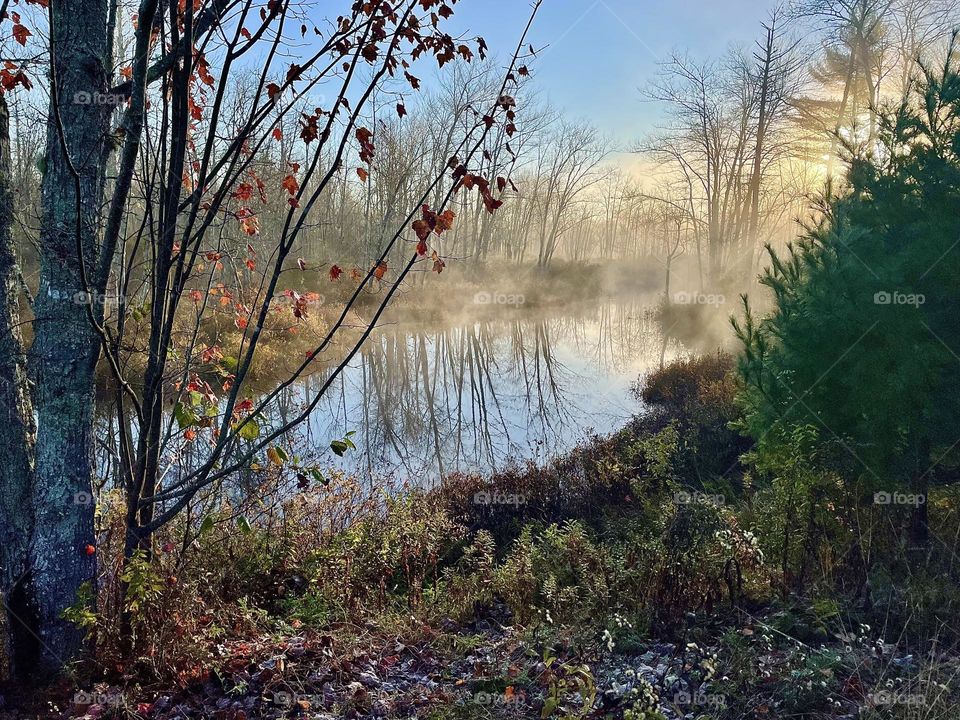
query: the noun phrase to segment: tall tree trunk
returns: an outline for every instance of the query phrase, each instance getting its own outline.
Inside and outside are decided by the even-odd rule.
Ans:
[[[108,90],[108,3],[104,0],[57,0],[50,5],[51,25],[52,85],[47,134],[47,168],[42,182],[40,245],[40,285],[35,310],[35,339],[30,352],[30,365],[35,374],[35,402],[38,427],[32,505],[36,518],[30,557],[39,617],[39,636],[42,646],[37,668],[41,676],[55,675],[82,647],[83,631],[61,618],[62,611],[76,602],[81,585],[95,582],[94,506],[91,502],[93,473],[94,377],[101,341],[89,318],[102,321],[102,287],[85,283],[95,270],[104,182],[104,143],[108,141],[111,104],[96,101]],[[88,290],[99,296],[89,307],[82,294]]]
[[[763,171],[762,163],[768,123],[768,112],[770,104],[771,81],[776,45],[776,18],[766,27],[767,35],[761,62],[762,70],[756,137],[749,192],[749,227],[747,235],[748,245],[745,249],[744,280],[749,282],[752,265],[752,253],[757,244],[760,220],[760,194]]]
[[[0,422],[2,429],[0,437],[0,560],[2,567],[0,586],[6,612],[4,632],[5,656],[11,665],[4,669],[12,677],[21,668],[28,668],[35,659],[39,647],[34,634],[37,622],[37,610],[32,600],[32,583],[28,561],[32,522],[30,500],[35,426],[26,369],[25,351],[20,326],[20,271],[13,244],[14,195],[12,188],[8,105],[0,92]]]

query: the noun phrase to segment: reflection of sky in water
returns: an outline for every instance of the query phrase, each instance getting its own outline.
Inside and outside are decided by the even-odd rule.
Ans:
[[[343,458],[329,457],[329,465],[371,477],[393,473],[428,483],[444,472],[497,469],[512,461],[545,460],[571,449],[592,430],[602,434],[616,430],[639,408],[628,390],[639,376],[659,363],[664,350],[668,359],[679,351],[673,342],[663,349],[658,326],[646,313],[649,303],[608,303],[566,311],[563,315],[503,312],[494,319],[444,328],[388,326],[377,332],[316,407],[304,432],[308,443],[320,449],[352,429],[357,450]],[[324,381],[323,373],[308,378],[284,404],[292,410]]]

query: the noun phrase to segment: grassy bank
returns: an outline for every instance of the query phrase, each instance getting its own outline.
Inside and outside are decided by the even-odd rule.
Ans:
[[[34,710],[10,717],[240,718],[415,717],[448,718],[523,717],[604,718],[945,717],[957,699],[957,568],[952,548],[933,547],[907,560],[895,531],[880,538],[857,537],[852,528],[814,524],[790,546],[803,548],[798,561],[786,545],[790,508],[774,483],[761,485],[744,460],[752,444],[738,433],[737,388],[729,357],[712,356],[669,365],[635,390],[649,410],[613,436],[594,439],[546,466],[522,466],[491,477],[457,475],[432,492],[394,486],[369,491],[344,476],[279,497],[266,491],[278,478],[267,479],[247,503],[221,505],[208,521],[171,527],[153,559],[140,558],[120,577],[119,509],[106,500],[101,508],[103,568],[97,612],[79,602],[71,617],[88,628],[97,649],[53,695],[41,699],[49,715],[37,714],[37,698],[13,694]],[[955,497],[931,497],[938,537],[957,537]],[[868,546],[871,565],[858,571],[845,558],[860,557]],[[839,506],[824,508],[839,526],[848,518]],[[120,630],[123,609],[131,614],[132,636]]]

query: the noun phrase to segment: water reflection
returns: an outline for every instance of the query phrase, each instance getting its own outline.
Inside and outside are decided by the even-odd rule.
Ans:
[[[390,475],[428,485],[445,474],[458,471],[489,472],[526,459],[542,462],[568,451],[592,431],[603,434],[619,429],[639,408],[628,390],[638,377],[683,352],[683,345],[657,322],[656,297],[640,297],[630,300],[569,307],[551,313],[519,308],[502,310],[488,318],[431,326],[399,319],[379,327],[353,361],[334,382],[296,435],[295,446],[320,455],[320,463],[376,481]],[[333,363],[282,392],[265,423],[275,427],[298,414],[332,375]],[[172,442],[165,453],[166,483],[175,483],[207,456],[208,444]],[[104,407],[97,450],[103,480],[114,478],[117,455],[115,417]],[[357,450],[339,458],[329,451],[330,441],[353,431]],[[180,438],[172,415],[169,438]]]
[[[342,469],[373,478],[394,472],[426,483],[452,471],[489,471],[523,459],[544,460],[569,449],[592,430],[602,433],[616,429],[638,409],[628,390],[639,375],[681,351],[676,340],[665,340],[647,302],[640,300],[564,309],[562,314],[537,314],[524,310],[502,313],[495,318],[439,328],[426,328],[395,324],[380,328],[315,409],[305,430],[309,442],[320,448],[353,429],[359,452],[331,461]],[[290,416],[326,381],[329,371],[316,373],[282,397],[280,414]]]

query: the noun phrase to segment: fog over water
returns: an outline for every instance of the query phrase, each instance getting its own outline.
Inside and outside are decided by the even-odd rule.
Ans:
[[[665,340],[653,312],[654,296],[627,301],[604,300],[547,312],[503,311],[495,320],[463,321],[432,328],[389,325],[379,329],[315,409],[306,430],[311,445],[320,446],[352,430],[359,452],[333,460],[341,469],[371,477],[393,472],[425,483],[453,471],[493,471],[513,462],[528,460],[544,461],[570,449],[591,432],[603,434],[616,430],[640,408],[628,390],[642,374],[684,351],[678,340]],[[284,407],[291,412],[326,379],[315,373],[285,399]]]

